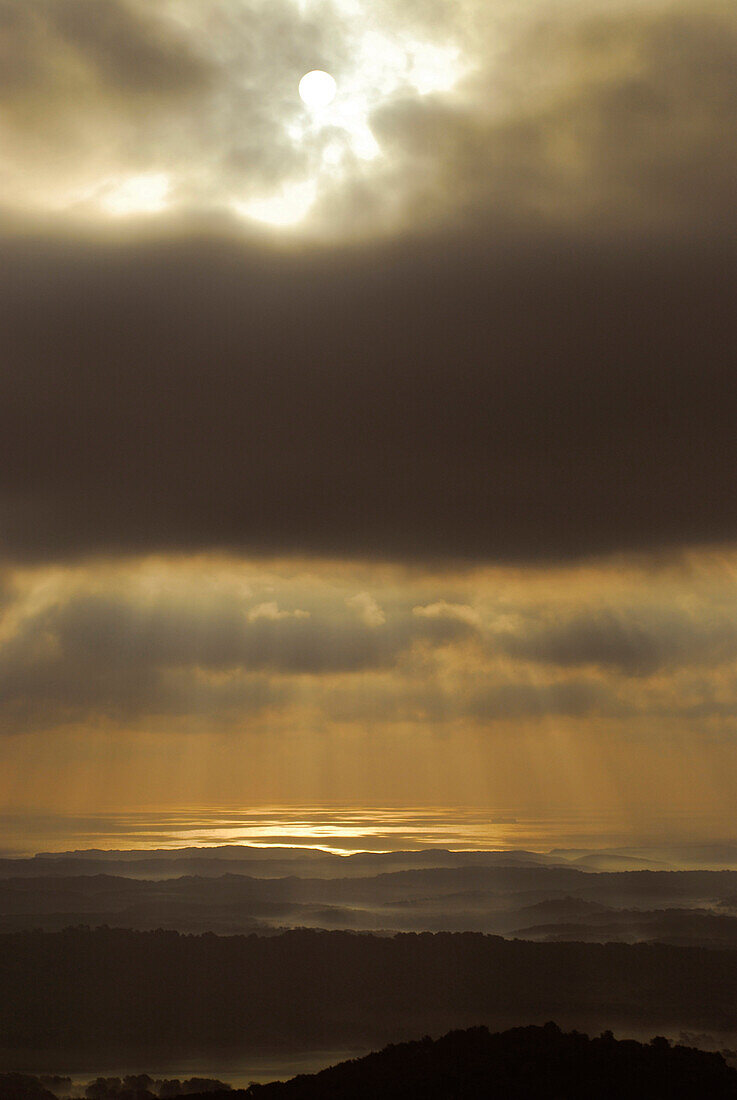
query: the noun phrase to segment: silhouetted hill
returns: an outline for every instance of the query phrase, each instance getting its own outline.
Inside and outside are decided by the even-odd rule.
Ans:
[[[435,1042],[429,1039],[395,1045],[359,1060],[345,1062],[315,1075],[296,1078],[288,1082],[257,1086],[240,1093],[202,1095],[198,1100],[214,1100],[218,1097],[247,1097],[251,1100],[499,1100],[691,1100],[732,1100],[737,1097],[737,1071],[728,1067],[721,1056],[683,1047],[672,1047],[661,1037],[646,1045],[631,1041],[618,1041],[608,1034],[594,1040],[576,1032],[565,1034],[553,1023],[544,1026],[513,1029],[501,1034],[492,1034],[484,1027],[452,1032]]]
[[[56,1100],[55,1095],[46,1089],[36,1078],[20,1074],[0,1074],[0,1100]]]

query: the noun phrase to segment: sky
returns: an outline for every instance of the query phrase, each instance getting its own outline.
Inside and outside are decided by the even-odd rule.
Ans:
[[[541,815],[612,813],[634,836],[645,818],[710,814],[714,837],[733,835],[737,772],[737,401],[734,309],[737,164],[737,11],[725,0],[528,0],[207,0],[0,0],[0,810],[88,812],[313,804],[467,807]],[[336,97],[323,108],[302,102],[298,82],[315,68],[335,77]]]

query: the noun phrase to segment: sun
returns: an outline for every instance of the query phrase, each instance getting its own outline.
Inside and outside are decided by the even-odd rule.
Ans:
[[[327,72],[320,70],[313,70],[304,75],[299,84],[299,94],[305,104],[313,110],[328,106],[334,100],[337,90],[336,80]]]
[[[292,111],[284,123],[285,133],[297,149],[307,154],[308,174],[276,182],[270,191],[231,198],[231,208],[238,216],[279,229],[294,229],[303,223],[325,192],[349,181],[355,172],[369,173],[371,163],[380,171],[383,151],[371,127],[372,114],[395,97],[450,92],[466,69],[458,47],[452,44],[437,44],[420,41],[409,35],[386,34],[372,26],[368,11],[361,15],[369,0],[334,0],[342,4],[357,5],[352,18],[351,65],[341,65],[340,85],[328,71],[316,68],[302,75],[297,88],[305,109]],[[302,0],[303,5],[320,4],[323,0]]]

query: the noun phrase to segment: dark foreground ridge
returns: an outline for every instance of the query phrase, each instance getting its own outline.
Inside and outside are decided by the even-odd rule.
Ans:
[[[648,1045],[631,1040],[617,1041],[609,1031],[594,1039],[577,1032],[564,1033],[555,1023],[492,1034],[483,1026],[449,1033],[436,1041],[429,1038],[390,1046],[360,1059],[346,1061],[313,1075],[301,1075],[291,1080],[233,1090],[214,1082],[201,1082],[209,1089],[195,1092],[190,1088],[172,1089],[173,1082],[154,1082],[148,1077],[100,1080],[85,1091],[89,1100],[152,1100],[187,1095],[190,1100],[539,1100],[712,1100],[737,1099],[737,1070],[728,1067],[721,1055],[683,1046],[672,1047],[664,1037],[656,1037]],[[0,1075],[0,1100],[54,1100],[64,1092],[48,1093],[37,1079]]]
[[[704,1100],[719,1100],[737,1097],[737,1071],[728,1067],[721,1056],[685,1047],[671,1047],[665,1038],[655,1038],[648,1046],[634,1041],[616,1041],[609,1032],[594,1040],[578,1032],[563,1033],[555,1024],[514,1029],[493,1035],[484,1026],[450,1033],[435,1042],[430,1039],[390,1046],[378,1053],[343,1063],[315,1075],[298,1077],[289,1082],[250,1087],[246,1092],[201,1094],[200,1100],[238,1096],[256,1100],[488,1100],[640,1100]]]

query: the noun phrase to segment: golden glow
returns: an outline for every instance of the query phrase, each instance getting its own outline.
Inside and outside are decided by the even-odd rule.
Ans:
[[[140,111],[121,99],[108,100],[92,82],[91,70],[79,65],[71,78],[63,67],[66,45],[48,41],[49,64],[59,64],[59,85],[56,96],[61,122],[50,111],[30,121],[39,128],[37,158],[31,141],[12,150],[4,143],[5,205],[102,222],[162,214],[232,212],[240,219],[281,229],[309,223],[320,198],[356,184],[378,183],[392,165],[372,126],[374,114],[396,103],[451,91],[471,65],[451,30],[433,31],[399,8],[378,12],[370,0],[336,0],[326,5],[304,0],[295,2],[292,23],[274,28],[256,0],[245,8],[240,0],[221,0],[215,5],[163,6],[153,18],[164,36],[173,34],[180,50],[191,51],[207,77],[192,76],[193,87]],[[319,67],[301,75],[285,61],[270,73],[261,59],[269,52],[254,42],[254,26],[261,26],[267,43],[269,34],[286,35],[284,58],[306,53],[316,27],[328,71]],[[63,141],[55,135],[65,133],[67,111],[73,140]],[[248,11],[257,12],[257,21],[248,20]]]
[[[4,697],[0,702],[0,799],[7,807],[106,808],[324,802],[336,796],[356,806],[376,798],[386,805],[475,805],[510,811],[514,817],[608,814],[643,831],[642,814],[705,814],[728,822],[737,774],[737,746],[732,732],[737,708],[730,629],[736,619],[735,554],[703,551],[656,563],[624,559],[559,568],[502,568],[433,572],[364,563],[243,559],[213,555],[147,558],[29,568],[9,573],[0,654],[7,654]],[[242,818],[187,836],[188,842],[276,842],[295,830],[300,842],[328,848],[395,847],[401,834],[385,818],[362,822],[274,816],[268,829]],[[607,655],[574,665],[520,647],[526,638],[588,618],[615,626],[615,641],[631,629],[666,654],[664,662],[629,669]],[[477,823],[463,834],[471,847],[522,843],[514,826]],[[23,702],[15,704],[10,691],[21,658]],[[90,792],[100,792],[101,804],[90,806]]]
[[[103,189],[100,201],[102,210],[114,216],[120,216],[142,214],[155,214],[164,210],[168,203],[170,188],[170,181],[166,173],[152,173],[136,176],[132,176]]]
[[[348,806],[313,804],[240,808],[198,807],[186,809],[118,812],[54,813],[44,816],[20,812],[7,817],[5,839],[18,854],[91,848],[128,850],[206,848],[224,845],[258,850],[266,854],[273,848],[288,848],[346,856],[361,853],[376,853],[437,848],[453,851],[492,851],[606,848],[685,846],[684,862],[688,861],[688,846],[727,831],[730,823],[718,814],[700,814],[687,817],[681,814],[639,815],[626,820],[620,813],[566,812],[545,816],[522,813],[518,816],[482,807],[428,805],[412,808],[371,805]],[[673,851],[670,856],[677,867],[679,856]]]
[[[234,201],[233,210],[242,217],[278,228],[296,225],[306,216],[315,201],[317,194],[317,183],[313,180],[307,180],[300,183],[296,183],[285,186],[277,193],[245,201]]]
[[[396,96],[410,94],[422,96],[451,90],[466,70],[458,46],[424,42],[407,35],[388,34],[377,28],[365,5],[355,5],[350,68],[341,75],[339,86],[333,76],[321,70],[310,71],[300,80],[299,93],[308,110],[287,125],[286,132],[297,150],[310,151],[311,174],[300,180],[291,181],[269,194],[234,202],[231,207],[239,216],[276,227],[294,227],[304,221],[319,197],[326,189],[349,182],[356,174],[357,166],[374,164],[376,172],[384,169],[382,150],[371,126],[371,115]]]

